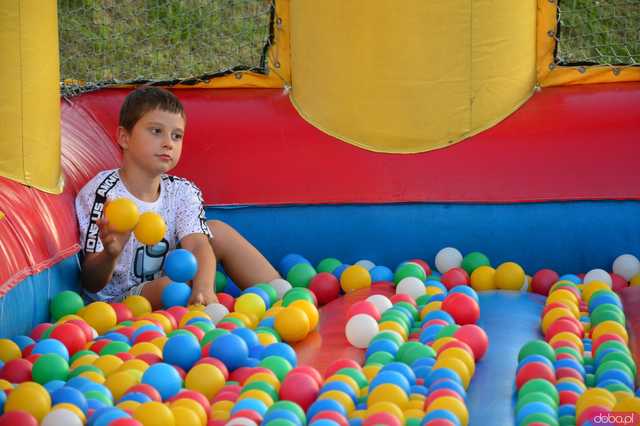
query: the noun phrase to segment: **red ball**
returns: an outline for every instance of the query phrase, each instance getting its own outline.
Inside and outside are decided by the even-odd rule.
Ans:
[[[25,359],[33,364],[37,361],[39,357],[40,357],[44,354],[33,354],[33,353],[28,356],[22,359]]]
[[[225,364],[217,358],[206,356],[197,361],[195,364],[196,365],[203,363],[209,364],[213,365],[218,368],[223,375],[226,382],[229,378],[229,372]]]
[[[227,420],[217,420],[211,419],[207,421],[207,426],[225,426],[227,422]]]
[[[450,314],[458,325],[475,324],[478,320],[480,316],[480,309],[478,303],[473,298],[462,293],[452,293],[445,297],[444,301],[442,303],[441,309]]]
[[[133,334],[136,330],[132,327],[128,326],[124,327],[121,327],[117,329],[117,332],[124,335],[125,335],[130,341]]]
[[[72,319],[66,322],[67,323],[68,323],[76,325],[81,328],[85,336],[85,341],[88,342],[92,341],[94,337],[93,332],[93,331],[90,325],[85,322],[84,320],[76,319]]]
[[[159,337],[163,337],[165,335],[164,334],[156,330],[149,330],[141,333],[137,335],[134,341],[134,344],[144,342],[149,342]]]
[[[211,403],[214,403],[219,401],[223,401],[223,400],[235,402],[237,399],[239,395],[239,393],[222,390],[221,391],[217,393],[211,401]]]
[[[239,382],[237,383],[243,384],[249,377],[258,372],[255,367],[241,367],[236,369],[229,374],[229,380]]]
[[[193,390],[183,389],[176,395],[169,400],[172,401],[179,399],[191,399],[195,401],[201,405],[207,414],[210,413],[211,405],[209,401],[205,395],[197,391]]]
[[[582,338],[584,333],[582,324],[574,318],[570,317],[561,317],[554,321],[548,328],[545,334],[545,340],[549,341],[552,337],[561,332],[568,332]]]
[[[555,375],[551,368],[548,365],[541,362],[531,362],[522,366],[518,371],[516,378],[516,386],[518,390],[527,382],[534,379],[543,379],[548,381],[553,384],[555,384]]]
[[[294,402],[301,406],[304,411],[315,401],[319,393],[319,384],[310,376],[303,373],[289,373],[282,382],[279,392],[280,399]]]
[[[575,405],[576,405],[580,395],[578,393],[571,391],[560,391],[559,394],[559,399],[560,405],[568,404]]]
[[[151,353],[143,353],[138,355],[134,358],[141,360],[145,362],[150,366],[162,361],[162,358],[155,354]]]
[[[592,354],[596,354],[600,345],[607,341],[613,340],[616,341],[620,342],[626,345],[626,344],[622,337],[616,334],[608,333],[607,333],[600,335],[598,338],[593,341],[592,346]]]
[[[212,342],[210,342],[201,347],[201,358],[205,358],[209,356],[210,348],[212,346]]]
[[[614,273],[610,273],[610,275],[612,279],[612,288],[616,293],[620,293],[626,288],[630,285],[629,284],[623,277],[618,274]]]
[[[453,268],[448,271],[441,276],[441,281],[449,291],[453,287],[460,285],[469,285],[469,276],[467,272],[462,268]]]
[[[168,312],[174,317],[177,323],[179,323],[184,315],[188,312],[188,308],[181,306],[177,305],[171,307],[165,310]]]
[[[488,337],[483,329],[474,324],[467,324],[461,326],[454,334],[453,336],[467,344],[472,350],[476,361],[480,360],[483,357],[487,350],[489,345]]]
[[[312,278],[309,284],[309,290],[311,290],[316,297],[318,305],[324,305],[339,297],[341,290],[341,286],[339,280],[332,274],[328,272],[320,272]]]
[[[335,411],[319,411],[313,418],[314,421],[325,419],[333,421],[337,423],[341,426],[349,426],[349,422],[344,416],[339,413]]]
[[[54,324],[48,323],[41,323],[34,327],[31,332],[30,337],[36,341],[40,340],[43,333]]]
[[[351,359],[342,358],[344,359],[339,359],[331,363],[327,368],[323,377],[327,378],[331,376],[341,369],[346,368],[354,368],[360,371],[362,368],[359,363]]]
[[[89,349],[97,354],[99,354],[102,349],[107,345],[113,341],[109,339],[102,339],[97,341],[96,341],[92,344],[91,345]]]
[[[255,424],[260,425],[262,422],[263,417],[257,412],[258,411],[248,409],[244,409],[236,412],[231,416],[232,419],[243,418],[249,419],[250,420],[254,422]]]
[[[410,304],[415,307],[416,306],[416,302],[415,301],[410,295],[406,294],[395,294],[389,298],[392,304],[395,304],[399,302],[406,302]]]
[[[127,394],[135,392],[139,392],[144,394],[148,396],[152,401],[163,402],[160,393],[154,387],[147,384],[138,384],[129,388],[126,392]]]
[[[220,322],[219,324],[218,322],[217,328],[224,329],[229,331],[233,331],[235,329],[239,327],[237,324],[230,322]]]
[[[193,325],[186,325],[186,326],[182,328],[189,331],[194,334],[198,341],[201,341],[205,334],[203,330]]]
[[[301,373],[306,374],[313,378],[320,387],[323,383],[323,378],[319,371],[315,368],[311,366],[305,365],[300,365],[290,370],[289,374]]]
[[[455,426],[455,424],[450,421],[446,419],[434,419],[424,424],[424,426]]]
[[[550,344],[554,350],[556,350],[563,347],[568,347],[573,348],[579,351],[580,351],[580,348],[573,342],[566,340],[562,339],[564,340],[557,340]]]
[[[32,379],[32,373],[33,363],[25,359],[20,359],[14,359],[6,362],[0,371],[0,379],[4,379],[12,383],[21,383],[33,380]]]
[[[23,411],[18,410],[4,413],[0,418],[0,426],[38,426],[38,422],[30,413]]]
[[[580,372],[572,368],[568,367],[564,367],[556,369],[555,373],[556,379],[569,378],[574,378],[579,380],[582,382],[584,379]]]
[[[30,344],[25,347],[24,348],[22,351],[22,357],[25,358],[31,355],[33,350],[35,347],[35,342],[34,344]]]
[[[162,315],[168,319],[171,325],[171,329],[177,329],[178,327],[178,323],[175,318],[171,313],[164,310],[158,310],[154,312]]]
[[[111,303],[110,305],[114,310],[116,314],[117,323],[121,323],[123,321],[127,321],[132,319],[133,315],[131,311],[128,306],[123,303]]]
[[[421,259],[411,259],[407,262],[410,262],[418,264],[424,269],[426,276],[428,276],[432,274],[432,271],[428,263],[425,261]]]
[[[355,303],[350,306],[347,312],[347,318],[350,318],[358,314],[364,314],[368,315],[372,317],[377,321],[379,321],[381,316],[379,311],[375,304],[366,300],[362,300]]]
[[[233,309],[235,301],[234,297],[226,293],[216,293],[219,303],[223,304],[230,311],[228,312],[233,312]]]
[[[57,326],[50,335],[51,338],[59,340],[67,349],[70,356],[83,349],[87,341],[83,330],[77,325],[69,323],[64,323]]]
[[[460,340],[456,339],[448,342],[444,344],[439,347],[437,353],[438,355],[442,352],[450,348],[459,348],[464,350],[473,356],[475,354],[474,353],[470,346],[464,342]]]
[[[531,283],[531,291],[535,293],[547,296],[551,287],[559,280],[559,275],[554,271],[550,269],[543,269],[536,272],[532,278]]]
[[[464,399],[458,393],[451,389],[445,389],[438,389],[429,393],[427,398],[425,400],[423,408],[425,411],[431,403],[436,399],[440,397],[452,397],[458,399],[462,402],[464,402]]]
[[[379,425],[392,426],[402,426],[402,423],[394,416],[388,413],[383,412],[379,412],[370,416],[364,421],[363,426],[375,426]]]
[[[583,426],[585,423],[593,421],[596,417],[600,415],[606,418],[610,413],[609,409],[603,406],[596,405],[592,405],[584,409],[578,418],[577,416],[576,423],[577,426]],[[602,424],[613,424],[606,421]],[[588,424],[593,424],[592,422]]]
[[[133,418],[119,418],[109,423],[109,426],[144,426],[139,421]]]

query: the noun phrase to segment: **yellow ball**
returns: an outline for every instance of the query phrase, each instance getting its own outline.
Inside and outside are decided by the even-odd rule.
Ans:
[[[426,412],[429,413],[435,410],[442,409],[450,411],[457,417],[459,421],[462,426],[468,426],[469,414],[467,408],[463,402],[456,398],[448,396],[445,396],[434,399],[427,408]]]
[[[180,320],[179,325],[180,328],[186,326],[188,321],[195,318],[201,318],[205,319],[210,320],[210,318],[208,314],[203,311],[197,310],[191,310],[186,313],[183,316]]]
[[[124,362],[122,359],[114,355],[105,355],[100,357],[93,362],[93,366],[97,367],[103,372],[105,376],[108,376],[116,371]]]
[[[473,377],[475,370],[475,364],[474,357],[470,353],[463,349],[458,347],[452,347],[445,350],[438,354],[438,359],[443,359],[451,357],[459,360],[463,362],[467,368],[471,377]]]
[[[138,222],[134,229],[134,235],[140,242],[146,245],[154,245],[159,243],[164,238],[167,228],[165,221],[158,213],[149,211],[140,215],[140,217]]]
[[[279,311],[275,318],[274,327],[283,340],[290,343],[302,340],[307,336],[310,330],[310,323],[307,314],[302,309],[295,307],[289,306]]]
[[[83,424],[86,423],[86,417],[83,411],[77,406],[73,404],[69,403],[59,403],[53,406],[52,405],[51,412],[52,412],[59,409],[65,409],[72,412],[73,413],[81,420]]]
[[[235,300],[234,309],[237,313],[238,312],[245,314],[249,314],[255,316],[259,319],[265,314],[266,310],[266,306],[264,301],[261,297],[256,294],[252,293],[245,293],[240,296]]]
[[[17,411],[19,410],[28,412],[36,418],[40,423],[50,410],[52,401],[49,394],[45,388],[39,384],[34,382],[25,382],[20,384],[10,392],[6,400],[4,408],[5,412]]]
[[[367,404],[370,406],[380,402],[389,402],[396,405],[402,410],[407,406],[409,401],[407,396],[403,389],[396,385],[388,383],[379,385],[369,392],[367,399]]]
[[[640,415],[640,398],[632,396],[618,400],[614,406],[612,411],[616,412],[620,412],[635,413],[636,415]]]
[[[104,302],[94,302],[81,309],[79,313],[82,318],[101,335],[117,325],[117,317],[114,309],[108,304]]]
[[[549,327],[557,320],[561,318],[575,318],[572,313],[569,309],[563,308],[557,307],[559,308],[554,308],[550,310],[542,317],[541,327],[542,330],[545,335]]]
[[[0,390],[6,391],[14,388],[14,385],[10,382],[4,379],[0,379]]]
[[[422,319],[429,313],[434,311],[441,310],[442,301],[433,301],[432,302],[428,302],[422,309],[420,312],[420,315]]]
[[[147,299],[142,296],[137,295],[133,295],[125,298],[123,302],[131,311],[134,317],[137,317],[151,312],[152,308],[150,303]]]
[[[433,371],[444,368],[452,370],[456,372],[461,379],[463,383],[463,387],[467,389],[469,385],[471,377],[471,373],[463,361],[459,359],[451,357],[439,357],[435,363],[432,368]]]
[[[342,289],[347,293],[363,288],[367,288],[371,286],[371,277],[367,269],[360,265],[351,265],[344,270],[341,276],[340,281]]]
[[[631,278],[630,283],[631,286],[636,286],[640,285],[640,273],[638,274],[637,274]]]
[[[184,407],[191,410],[197,415],[200,420],[200,425],[205,425],[207,421],[207,414],[205,410],[201,404],[192,399],[186,398],[181,398],[176,400],[170,404],[170,408],[172,409],[176,407]]]
[[[348,415],[355,410],[355,405],[353,401],[349,395],[341,391],[335,390],[330,390],[319,395],[318,399],[320,400],[325,399],[329,399],[334,400],[340,404],[346,411]]]
[[[200,417],[193,411],[186,407],[182,406],[173,406],[173,404],[170,408],[174,416],[175,425],[191,425],[193,426],[202,425]]]
[[[22,355],[19,347],[16,343],[9,339],[0,339],[0,360],[5,363],[12,360],[21,358]]]
[[[436,339],[430,346],[437,352],[439,352],[441,347],[450,342],[451,342],[459,340],[454,337],[446,336]]]
[[[126,198],[118,198],[108,202],[105,209],[104,214],[109,223],[110,228],[118,232],[128,232],[135,228],[140,216],[136,204],[132,201]]]
[[[129,351],[129,353],[134,356],[138,356],[142,354],[152,354],[162,358],[163,354],[161,349],[153,343],[146,341],[148,342],[144,342],[136,343]]]
[[[504,262],[495,270],[494,281],[497,288],[507,290],[520,290],[523,286],[525,278],[525,273],[521,266],[513,262]]]
[[[278,379],[274,373],[268,372],[270,373],[264,372],[260,372],[250,375],[246,380],[244,384],[245,386],[250,383],[257,382],[264,382],[270,385],[278,392],[280,388],[280,383]]]
[[[310,331],[315,330],[318,324],[319,320],[319,312],[317,308],[316,308],[314,304],[306,300],[297,300],[292,302],[289,306],[298,308],[302,310],[306,313],[309,320],[310,326]]]
[[[278,339],[272,334],[267,332],[258,332],[257,335],[259,343],[263,346],[267,346],[274,343],[278,343]]]
[[[135,374],[131,374],[133,370],[126,370],[120,371],[114,373],[107,378],[104,384],[111,392],[115,401],[119,400],[126,392],[129,388],[140,383],[139,378]]]
[[[118,370],[118,372],[128,371],[133,370],[139,371],[142,375],[150,366],[144,361],[140,359],[132,359],[126,361],[122,364]]]
[[[218,368],[210,364],[198,364],[190,370],[185,379],[185,388],[198,391],[205,395],[210,401],[225,384],[225,378]]]
[[[474,290],[479,291],[485,291],[492,290],[496,288],[494,279],[496,270],[490,266],[482,265],[475,269],[470,276],[470,280],[471,286]]]
[[[369,382],[371,382],[379,372],[382,368],[383,366],[379,364],[368,364],[363,367],[362,370],[363,373]]]
[[[611,291],[611,287],[607,283],[600,281],[591,281],[587,283],[582,286],[582,296],[584,301],[588,304],[593,294],[598,291],[603,290],[607,291]]]
[[[604,334],[614,334],[619,336],[623,339],[626,344],[628,344],[629,340],[628,334],[625,327],[619,323],[611,320],[607,320],[600,323],[592,329],[591,333],[591,337],[594,341]]]
[[[165,405],[159,402],[152,401],[144,403],[137,407],[133,414],[133,418],[137,420],[143,424],[143,426],[174,426],[176,425],[174,413]]]
[[[253,389],[248,391],[245,391],[239,395],[237,401],[245,399],[254,399],[259,400],[264,403],[267,407],[271,407],[274,403],[273,399],[269,394],[264,391],[257,389]]]
[[[124,410],[130,410],[128,411],[133,412],[142,404],[139,402],[131,400],[127,400],[119,403],[115,406],[117,407]]]
[[[150,320],[159,323],[165,333],[169,333],[173,330],[173,326],[169,319],[165,315],[155,312],[145,314],[140,318]]]
[[[575,294],[569,290],[562,288],[558,288],[550,293],[545,303],[548,304],[556,302],[567,304],[572,304],[578,307],[579,301]]]
[[[349,386],[353,390],[356,395],[360,395],[360,389],[356,381],[351,377],[345,374],[335,374],[330,377],[324,381],[324,384],[328,384],[334,382],[340,382],[345,384]],[[382,367],[378,365],[380,368]]]

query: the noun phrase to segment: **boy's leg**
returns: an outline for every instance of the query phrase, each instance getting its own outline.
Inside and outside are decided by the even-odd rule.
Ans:
[[[224,269],[238,286],[243,289],[255,284],[263,282],[268,282],[281,276],[268,261],[255,247],[233,228],[225,223],[218,220],[210,220],[208,225],[212,232],[213,236],[211,244],[218,262],[222,263]]]
[[[163,307],[162,302],[162,293],[164,289],[171,281],[168,277],[164,276],[148,282],[144,283],[139,294],[147,299],[148,299],[151,304],[153,310],[161,309]]]

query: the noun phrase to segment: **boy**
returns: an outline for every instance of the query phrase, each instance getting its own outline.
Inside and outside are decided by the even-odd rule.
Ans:
[[[258,282],[268,282],[280,276],[260,252],[231,227],[220,221],[206,221],[201,194],[198,188],[188,180],[165,174],[173,169],[180,159],[185,129],[185,114],[182,104],[171,92],[157,87],[143,86],[131,92],[126,98],[121,108],[117,138],[123,154],[122,166],[118,169],[100,172],[81,189],[76,199],[76,211],[79,223],[83,257],[81,273],[81,282],[86,295],[93,300],[120,301],[130,295],[142,295],[150,301],[154,310],[160,308],[162,291],[171,281],[161,274],[161,268],[169,251],[179,246],[193,253],[198,262],[198,271],[191,283],[192,289],[190,304],[208,304],[217,301],[214,290],[216,260],[221,261],[226,271],[242,289]],[[102,212],[107,201],[121,197],[129,198],[136,204],[140,213],[150,210],[160,214],[168,226],[164,240],[153,246],[145,246],[129,233],[114,232]],[[92,228],[99,228],[99,239],[94,232],[88,232]]]

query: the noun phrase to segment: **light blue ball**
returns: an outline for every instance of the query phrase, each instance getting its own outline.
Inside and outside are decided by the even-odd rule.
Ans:
[[[186,307],[191,296],[191,287],[187,284],[183,282],[172,282],[164,288],[161,297],[162,303],[165,308],[169,308],[175,306],[181,306]]]
[[[67,349],[64,344],[59,341],[55,339],[43,339],[35,344],[32,354],[47,354],[51,353],[59,355],[68,362],[69,360],[69,354]]]
[[[164,269],[165,274],[174,282],[187,282],[193,279],[197,271],[198,267],[196,258],[190,251],[183,249],[175,249],[169,253],[165,260]]]
[[[182,380],[177,370],[170,365],[165,363],[156,363],[147,369],[143,374],[141,382],[157,389],[163,400],[166,400],[178,393],[182,386]]]
[[[185,371],[189,371],[192,367],[200,358],[201,354],[201,350],[199,342],[193,335],[187,334],[176,334],[169,338],[166,342],[163,348],[163,358],[164,362],[172,365],[176,365],[180,367]]]

